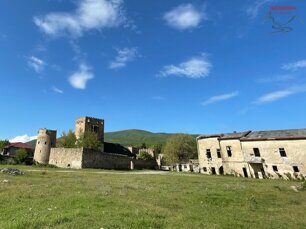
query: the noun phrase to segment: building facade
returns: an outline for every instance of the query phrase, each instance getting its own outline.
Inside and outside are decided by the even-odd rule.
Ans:
[[[237,133],[210,135],[202,135],[197,138],[198,154],[200,169],[201,173],[222,175],[220,174],[232,174],[239,176],[257,178],[282,178],[286,179],[295,178],[301,178],[306,176],[306,129],[296,129],[293,130],[259,131],[249,131]]]

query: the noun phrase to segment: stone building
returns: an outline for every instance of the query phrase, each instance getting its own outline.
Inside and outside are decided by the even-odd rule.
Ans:
[[[44,129],[40,129],[38,135],[34,156],[34,161],[37,163],[54,165],[63,168],[73,168],[77,169],[84,168],[93,168],[116,169],[155,169],[157,165],[155,161],[149,161],[136,159],[136,155],[132,153],[127,149],[119,144],[110,143],[104,142],[104,120],[91,117],[83,117],[76,120],[75,133],[77,139],[79,139],[83,133],[89,131],[97,133],[102,146],[97,150],[82,148],[56,148],[56,131]]]
[[[56,147],[56,139],[57,131],[55,130],[50,130],[43,128],[38,131],[38,135],[37,139],[36,144],[34,155],[34,161],[36,161],[38,163],[44,164],[48,164],[49,161],[50,151],[52,147]]]
[[[208,135],[202,135],[197,138],[198,154],[200,169],[201,173],[212,174],[233,174],[238,176],[258,178],[301,178],[306,176],[306,129],[294,129],[291,130],[257,131],[250,131],[235,133]]]

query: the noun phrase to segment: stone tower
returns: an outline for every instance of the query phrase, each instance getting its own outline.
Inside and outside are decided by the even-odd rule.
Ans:
[[[43,128],[38,130],[38,135],[35,149],[34,156],[34,160],[36,163],[47,164],[49,163],[49,159],[51,147],[52,148],[56,147],[56,137],[57,131],[55,130],[50,130]]]
[[[101,141],[102,145],[102,152],[104,149],[104,120],[91,117],[82,117],[76,120],[75,134],[77,139],[85,132],[89,131],[97,133],[100,141]]]

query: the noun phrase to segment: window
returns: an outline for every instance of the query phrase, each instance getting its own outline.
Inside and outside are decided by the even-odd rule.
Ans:
[[[283,157],[287,157],[286,152],[284,148],[279,148],[279,152],[282,158]]]
[[[277,166],[272,166],[274,172],[278,172],[278,170]]]
[[[221,158],[221,150],[219,149],[217,149],[217,157],[220,158]]]
[[[214,176],[216,174],[216,170],[215,167],[211,167],[211,172]]]
[[[233,156],[232,155],[232,150],[231,146],[227,146],[226,148],[228,156],[229,157]]]
[[[210,149],[206,149],[206,155],[208,159],[209,159],[213,158],[211,157],[211,153]]]
[[[253,150],[255,157],[260,157],[260,153],[259,148],[253,148]]]
[[[203,171],[206,172],[207,172],[207,168],[205,167],[203,167]]]
[[[298,171],[299,173],[299,169],[298,166],[293,166],[293,171],[297,173]]]
[[[47,143],[48,142],[45,142],[45,146]]]
[[[98,133],[99,131],[99,126],[94,125],[92,126],[92,130],[94,133]]]
[[[38,141],[38,144],[40,144],[40,141]]]

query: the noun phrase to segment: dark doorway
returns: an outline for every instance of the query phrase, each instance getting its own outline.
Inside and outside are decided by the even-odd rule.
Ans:
[[[215,167],[211,167],[211,172],[214,176],[216,174],[216,170]]]
[[[245,178],[246,177],[247,179],[248,175],[247,170],[246,168],[243,168],[243,173]]]
[[[224,174],[224,170],[222,165],[219,169],[219,174],[223,175]]]

